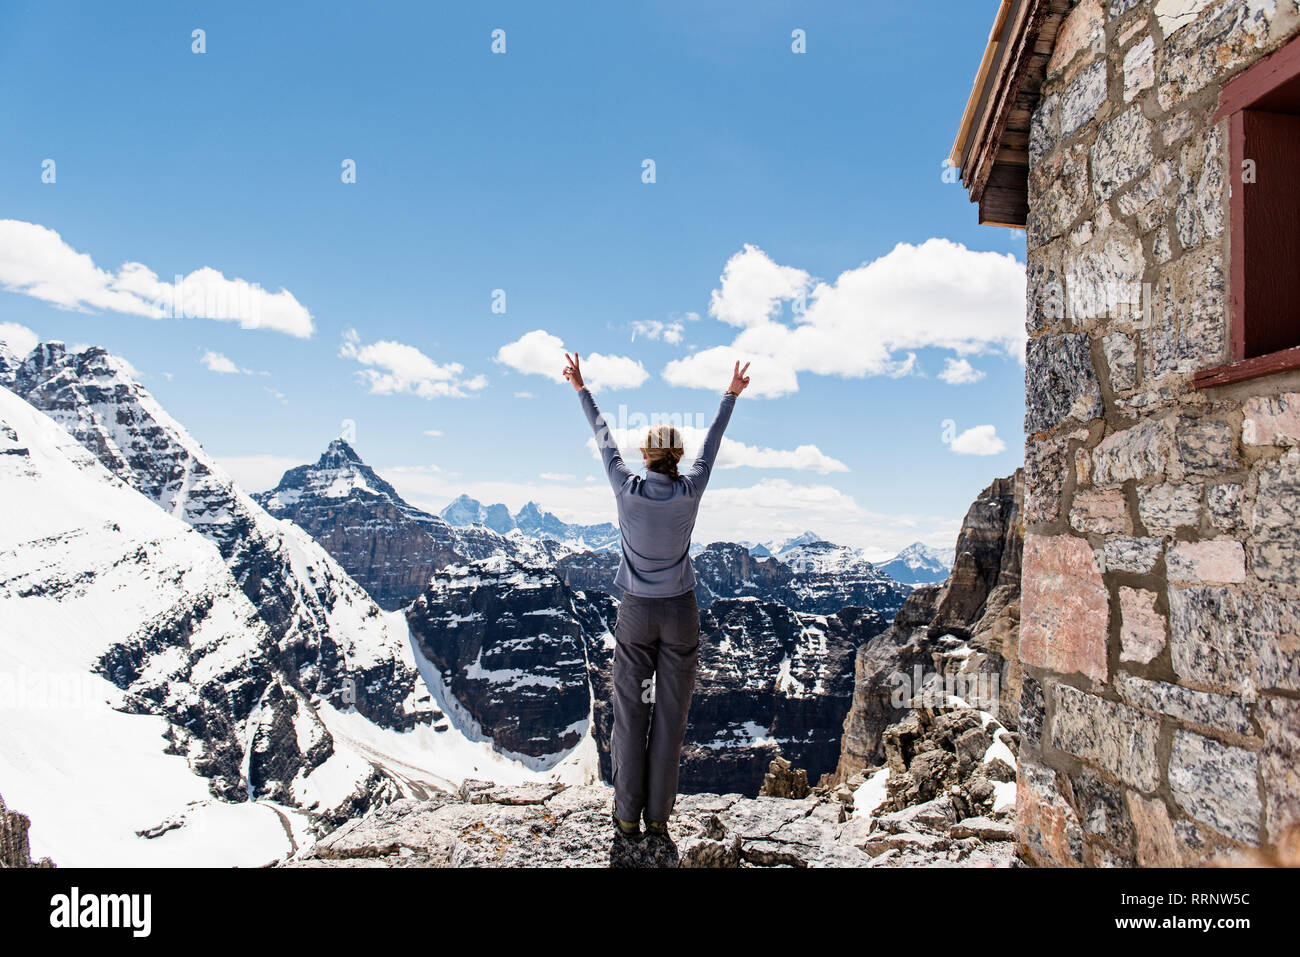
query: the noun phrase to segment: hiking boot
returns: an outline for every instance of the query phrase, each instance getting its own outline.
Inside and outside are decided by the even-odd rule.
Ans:
[[[646,836],[654,838],[668,838],[669,835],[666,822],[659,822],[646,820]]]
[[[616,814],[612,814],[612,819],[617,832],[623,837],[631,841],[638,841],[642,837],[638,821],[629,822],[618,818]]]

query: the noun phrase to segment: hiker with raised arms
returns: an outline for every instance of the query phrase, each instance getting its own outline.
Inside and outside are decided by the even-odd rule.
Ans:
[[[690,558],[691,537],[702,498],[737,397],[749,386],[748,365],[737,364],[696,461],[685,474],[677,470],[685,450],[681,431],[672,425],[651,426],[640,449],[646,470],[644,478],[626,467],[615,440],[583,379],[579,355],[566,356],[563,377],[575,388],[596,440],[616,500],[621,552],[615,583],[622,593],[615,629],[611,763],[615,793],[614,824],[623,837],[638,839],[643,816],[649,836],[667,837],[667,822],[676,798],[681,750],[698,661],[699,611],[694,589],[696,581]]]

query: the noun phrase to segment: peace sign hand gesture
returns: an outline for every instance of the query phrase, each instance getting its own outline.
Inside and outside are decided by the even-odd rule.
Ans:
[[[750,383],[750,379],[746,374],[750,364],[748,361],[742,370],[739,362],[737,361],[734,368],[732,380],[727,392],[738,397]]]
[[[575,391],[581,391],[584,385],[579,363],[579,356],[576,350],[572,357],[565,353],[567,364],[563,372],[563,377],[571,383]]]

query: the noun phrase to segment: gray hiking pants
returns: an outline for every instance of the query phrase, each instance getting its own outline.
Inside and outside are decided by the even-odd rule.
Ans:
[[[624,595],[617,614],[613,668],[613,721],[611,756],[616,815],[624,821],[638,821],[644,812],[647,821],[666,822],[675,802],[682,744],[697,670],[699,635],[699,612],[694,590],[673,598],[652,598]]]

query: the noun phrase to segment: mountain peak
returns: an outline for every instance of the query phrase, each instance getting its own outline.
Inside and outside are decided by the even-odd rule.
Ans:
[[[806,530],[805,532],[797,536],[791,538],[782,543],[777,551],[779,553],[788,549],[804,545],[826,542],[826,540],[811,530]]]
[[[612,547],[617,543],[618,529],[609,522],[593,525],[584,525],[565,522],[552,513],[544,510],[536,501],[529,501],[512,515],[505,504],[497,503],[487,506],[463,493],[440,512],[442,518],[453,526],[463,527],[480,524],[502,535],[519,531],[524,537],[561,543],[568,547],[601,551]]]
[[[514,517],[517,522],[526,519],[541,520],[544,514],[539,505],[534,501],[529,501],[516,513]]]
[[[440,516],[451,525],[461,527],[477,524],[483,522],[484,510],[482,504],[477,500],[466,494],[462,493],[440,512]]]
[[[316,469],[335,469],[349,465],[365,465],[361,458],[345,439],[339,437],[331,441],[316,463]]]
[[[941,581],[947,577],[952,565],[951,552],[929,546],[918,541],[903,549],[892,559],[877,566],[883,571],[898,580],[910,584],[923,584]]]
[[[295,467],[285,472],[277,486],[269,492],[259,493],[253,497],[274,513],[299,505],[306,500],[343,500],[357,496],[366,500],[386,500],[400,509],[411,509],[394,488],[366,464],[346,440],[340,437],[332,440],[315,463]]]

